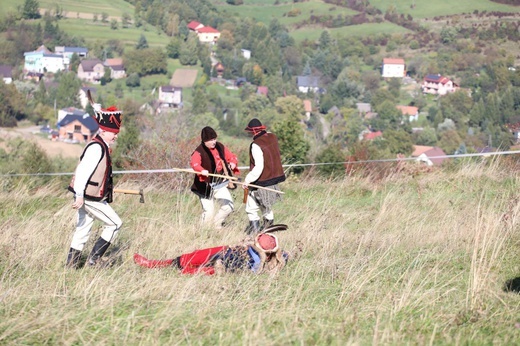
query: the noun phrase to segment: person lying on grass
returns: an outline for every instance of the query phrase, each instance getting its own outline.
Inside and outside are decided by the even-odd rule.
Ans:
[[[253,238],[249,237],[245,239],[240,244],[233,246],[220,246],[196,250],[192,252],[184,254],[172,259],[160,260],[150,260],[137,253],[134,254],[134,262],[141,267],[150,268],[157,268],[172,267],[180,270],[181,274],[194,274],[201,273],[209,275],[218,274],[228,272],[251,271],[255,273],[268,272],[275,272],[282,269],[286,264],[289,257],[289,253],[281,249],[279,243],[278,239],[272,232],[280,231],[288,229],[286,225],[278,224],[267,228]]]

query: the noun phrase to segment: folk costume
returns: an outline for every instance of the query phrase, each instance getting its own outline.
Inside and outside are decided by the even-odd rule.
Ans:
[[[266,131],[266,128],[258,119],[254,118],[249,123],[245,130],[252,133],[253,140],[250,146],[250,171],[246,176],[244,180],[244,184],[252,184],[269,188],[275,190],[279,190],[278,183],[284,182],[286,178],[281,161],[281,156],[277,137],[272,133]],[[246,229],[246,233],[251,234],[261,231],[260,220],[263,216],[263,228],[267,227],[273,224],[274,220],[274,215],[272,207],[278,200],[281,200],[281,194],[271,191],[248,187],[248,192],[245,209],[250,223]]]
[[[157,268],[172,267],[178,269],[183,274],[197,274],[199,273],[208,275],[219,274],[226,272],[231,272],[250,271],[257,274],[264,272],[274,272],[283,268],[288,260],[289,254],[281,249],[279,245],[278,238],[273,234],[267,232],[287,229],[287,225],[274,225],[254,238],[245,239],[242,244],[231,246],[221,246],[197,250],[172,259],[160,260],[150,260],[139,254],[134,254],[134,262],[138,265],[147,268]]]
[[[93,224],[96,219],[104,224],[102,233],[96,242],[88,258],[88,264],[94,266],[104,254],[116,236],[122,225],[121,219],[108,203],[112,202],[113,187],[111,153],[110,144],[116,140],[121,125],[122,113],[114,106],[103,110],[99,104],[94,104],[95,118],[99,126],[99,131],[87,145],[81,156],[68,190],[74,193],[74,199],[73,208],[77,209],[77,222],[76,229],[73,235],[67,259],[67,267],[78,268],[81,252],[89,238]]]
[[[217,135],[214,129],[208,126],[203,128],[201,132],[201,143],[194,151],[191,157],[190,165],[194,171],[201,173],[195,176],[191,189],[199,198],[203,210],[201,218],[201,222],[204,224],[212,223],[216,229],[220,229],[228,215],[234,210],[234,206],[233,199],[229,190],[231,181],[227,179],[217,177],[205,176],[203,172],[221,175],[230,176],[241,173],[237,167],[238,161],[237,156],[221,143],[216,141]],[[219,208],[215,215],[215,204],[217,204]]]

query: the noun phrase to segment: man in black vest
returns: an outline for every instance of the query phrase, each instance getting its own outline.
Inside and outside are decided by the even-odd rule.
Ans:
[[[74,175],[68,189],[75,194],[72,208],[77,210],[77,225],[71,243],[66,263],[68,267],[78,268],[81,252],[88,240],[95,218],[104,224],[103,231],[94,246],[88,258],[88,265],[92,266],[96,265],[116,236],[122,225],[121,219],[108,203],[112,202],[113,185],[112,174],[111,151],[110,146],[115,143],[120,129],[122,116],[121,112],[113,106],[103,110],[99,104],[94,104],[95,118],[99,126],[98,132],[84,149]]]
[[[272,190],[279,190],[277,183],[283,182],[286,178],[281,161],[281,156],[277,137],[272,133],[266,131],[266,128],[258,119],[254,118],[248,124],[245,130],[252,134],[253,140],[250,146],[250,171],[245,178],[243,188],[248,189],[248,193],[245,209],[249,220],[249,224],[246,229],[246,233],[251,234],[260,232],[262,228],[266,228],[274,223],[274,215],[272,207],[277,201],[281,199],[281,194],[271,191],[251,187],[246,184],[252,184],[269,188]],[[260,221],[261,217],[259,214],[260,211],[264,222],[261,228]]]
[[[190,164],[193,170],[199,173],[195,177],[191,190],[199,197],[203,211],[201,219],[202,224],[213,224],[216,229],[221,229],[227,216],[234,210],[233,198],[228,188],[230,181],[226,179],[207,175],[209,174],[228,175],[239,174],[237,156],[221,143],[217,141],[217,134],[213,128],[206,126],[201,130],[201,143],[192,154]],[[215,213],[215,204],[218,204],[219,210]]]

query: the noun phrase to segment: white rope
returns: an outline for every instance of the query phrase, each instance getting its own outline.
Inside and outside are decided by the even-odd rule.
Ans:
[[[395,162],[410,161],[423,161],[418,157],[407,157],[405,158],[382,159],[372,160],[346,161],[342,162],[309,163],[303,164],[292,164],[282,165],[286,168],[331,165],[341,165],[350,164],[371,163]],[[502,155],[508,155],[519,154],[520,150],[515,151],[505,151],[484,153],[460,154],[425,157],[429,160],[436,159],[466,158],[467,157],[488,157]],[[113,174],[144,174],[167,173],[185,172],[180,169],[151,169],[149,170],[135,170],[113,171]],[[58,173],[27,173],[19,174],[15,173],[9,174],[0,174],[0,177],[12,177],[35,176],[70,176],[74,174],[73,172],[62,172]],[[238,169],[249,169],[249,166],[242,166]]]

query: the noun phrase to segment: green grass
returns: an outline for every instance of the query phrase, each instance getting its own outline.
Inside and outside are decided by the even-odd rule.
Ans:
[[[384,13],[393,5],[397,10],[398,13],[410,14],[414,18],[431,18],[437,16],[443,16],[464,13],[473,13],[476,9],[480,12],[485,11],[520,12],[520,6],[510,6],[501,4],[487,0],[461,0],[457,1],[447,0],[425,1],[417,0],[395,0],[391,1],[385,0],[370,0],[370,4],[379,9]],[[411,8],[411,4],[415,4],[415,8]]]
[[[384,22],[386,23],[370,23],[339,28],[331,29],[303,28],[292,31],[291,35],[298,43],[305,39],[314,40],[318,40],[323,30],[327,30],[330,32],[331,36],[337,39],[352,36],[359,36],[372,35],[384,33],[391,34],[399,34],[408,32],[409,30],[392,23]]]
[[[312,15],[331,15],[335,16],[342,15],[344,16],[358,13],[347,8],[334,6],[325,3],[319,0],[310,0],[310,1],[295,3],[286,3],[276,6],[271,3],[256,1],[245,2],[244,5],[236,6],[225,4],[220,4],[217,7],[230,13],[239,15],[241,17],[248,17],[253,18],[268,25],[274,17],[284,25],[291,25],[307,19]],[[287,13],[293,9],[299,9],[302,13],[295,17],[288,17]]]
[[[473,160],[457,167],[440,169],[428,173],[411,162],[400,174],[388,174],[380,182],[354,176],[334,181],[325,181],[318,178],[292,178],[281,184],[285,199],[274,206],[276,222],[288,224],[289,230],[277,234],[284,249],[291,251],[294,257],[279,275],[239,273],[216,276],[183,276],[170,268],[150,270],[138,267],[131,260],[135,251],[151,258],[170,258],[197,248],[236,243],[242,238],[247,220],[239,191],[233,191],[237,208],[222,231],[199,227],[200,206],[196,197],[187,189],[193,176],[189,175],[180,191],[149,185],[140,177],[116,184],[123,188],[145,187],[145,204],[132,195],[116,195],[113,205],[124,221],[124,226],[108,253],[114,264],[108,268],[67,270],[63,266],[74,224],[70,195],[57,183],[29,191],[24,185],[7,192],[5,178],[1,178],[0,205],[0,285],[2,292],[0,311],[0,339],[3,344],[114,344],[137,345],[189,344],[236,345],[248,344],[283,345],[291,344],[318,345],[451,345],[516,344],[518,339],[518,294],[505,292],[502,287],[509,280],[520,277],[518,255],[520,208],[516,197],[520,182],[516,177],[517,169],[503,164]],[[100,231],[96,225],[83,256],[87,254]]]
[[[94,23],[92,20],[74,19],[63,19],[58,22],[60,28],[68,34],[72,36],[84,37],[87,42],[93,42],[99,40],[104,41],[108,38],[118,40],[127,46],[135,46],[141,35],[144,35],[150,47],[165,47],[169,42],[170,38],[163,33],[158,33],[157,30],[148,27],[150,30],[145,27],[135,28],[136,27],[122,28],[119,25],[119,29],[115,30],[110,29],[110,24],[106,23],[104,24],[99,21]]]

